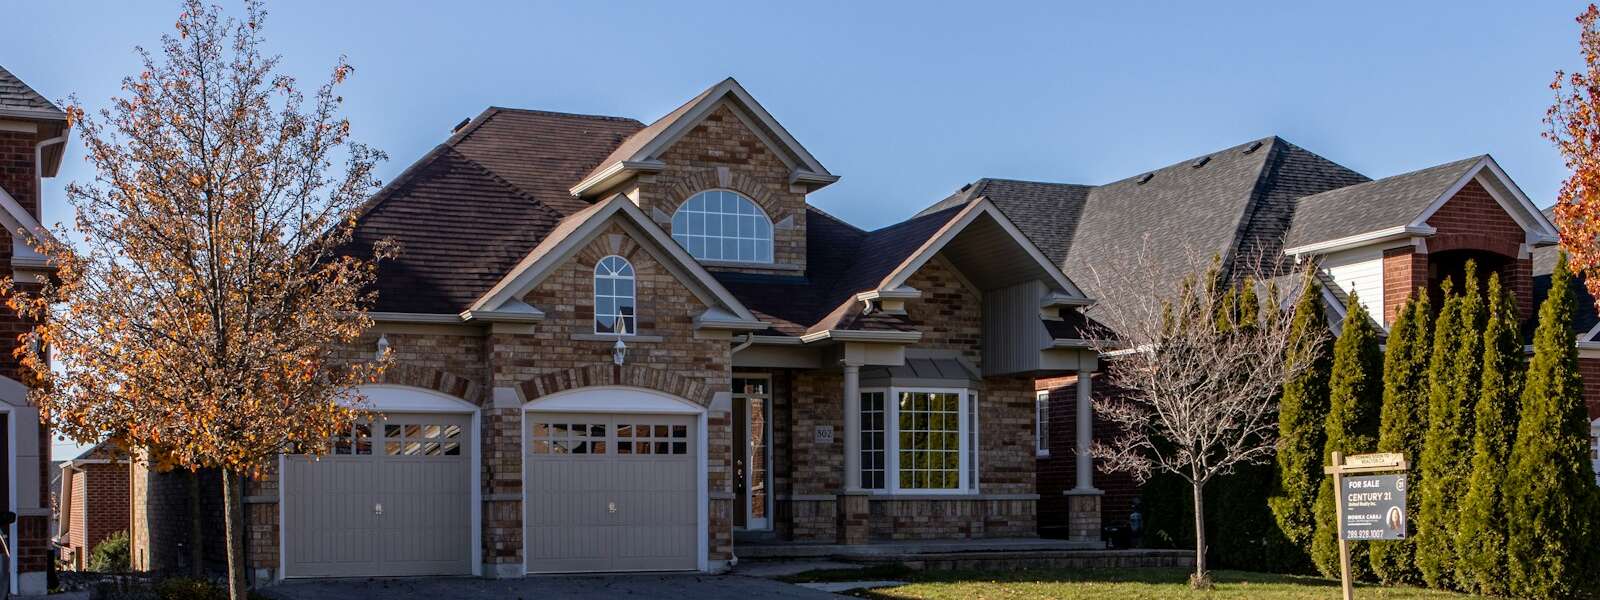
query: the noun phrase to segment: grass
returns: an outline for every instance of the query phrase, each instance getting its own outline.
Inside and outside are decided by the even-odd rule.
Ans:
[[[1188,571],[1177,569],[1082,570],[1046,569],[999,572],[949,571],[911,571],[898,566],[878,566],[860,570],[845,569],[807,572],[785,579],[792,582],[882,580],[910,581],[909,585],[857,592],[855,596],[879,600],[929,599],[933,600],[1002,599],[1008,600],[1089,598],[1111,600],[1199,599],[1323,600],[1340,597],[1338,581],[1318,578],[1236,571],[1213,571],[1214,591],[1194,591],[1187,587]],[[1466,599],[1466,595],[1415,588],[1358,585],[1358,597],[1403,600]]]

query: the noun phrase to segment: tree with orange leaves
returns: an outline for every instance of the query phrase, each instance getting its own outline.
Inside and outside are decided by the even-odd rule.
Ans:
[[[352,141],[336,90],[352,70],[341,58],[327,83],[303,94],[294,79],[277,72],[278,58],[261,53],[264,11],[258,2],[247,3],[243,20],[227,18],[219,8],[187,0],[173,33],[162,37],[159,53],[139,49],[145,67],[106,108],[90,115],[74,100],[68,113],[79,127],[97,176],[68,186],[78,244],[45,239],[38,243],[57,271],[40,289],[12,288],[11,307],[45,323],[23,337],[21,359],[41,380],[34,399],[57,430],[83,443],[108,437],[121,447],[146,449],[159,467],[218,468],[224,475],[229,594],[245,599],[242,479],[263,475],[282,451],[325,453],[336,431],[347,430],[363,404],[353,387],[375,379],[387,361],[341,362],[338,354],[368,328],[376,261],[393,254],[386,244],[359,258],[337,252],[350,237],[357,209],[378,184],[372,172],[384,154]]]
[[[1571,269],[1582,276],[1590,293],[1600,299],[1600,25],[1600,10],[1592,3],[1576,20],[1580,27],[1579,46],[1585,64],[1582,70],[1574,72],[1558,71],[1550,86],[1556,95],[1544,121],[1550,127],[1543,135],[1556,144],[1571,174],[1561,187],[1554,213],[1560,234],[1562,248],[1568,255]]]

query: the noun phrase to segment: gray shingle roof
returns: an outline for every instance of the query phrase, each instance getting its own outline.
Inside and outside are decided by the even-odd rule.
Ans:
[[[1370,232],[1406,225],[1468,173],[1484,156],[1480,155],[1440,165],[1300,198],[1285,246],[1290,248],[1334,240]]]
[[[1274,136],[1249,142],[1100,186],[984,179],[933,205],[924,214],[972,197],[987,196],[1085,292],[1103,302],[1120,301],[1096,280],[1111,273],[1126,271],[1144,247],[1148,238],[1174,285],[1180,280],[1186,252],[1219,253],[1231,262],[1240,255],[1277,257],[1293,214],[1295,198],[1367,181],[1366,177]]]
[[[33,118],[60,119],[64,120],[66,116],[62,110],[3,67],[0,67],[0,114],[10,113]]]

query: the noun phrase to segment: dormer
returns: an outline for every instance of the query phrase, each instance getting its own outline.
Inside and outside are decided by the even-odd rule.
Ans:
[[[617,192],[626,196],[704,266],[714,269],[772,273],[802,273],[806,266],[806,195],[837,180],[768,113],[738,82],[729,77],[631,136],[570,190],[573,195],[591,201]]]

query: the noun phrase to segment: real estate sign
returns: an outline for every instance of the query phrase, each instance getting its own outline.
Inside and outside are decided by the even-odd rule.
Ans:
[[[1354,476],[1343,476],[1340,498],[1342,505],[1341,537],[1346,540],[1396,540],[1405,539],[1407,535],[1406,499],[1407,495],[1406,474]]]

